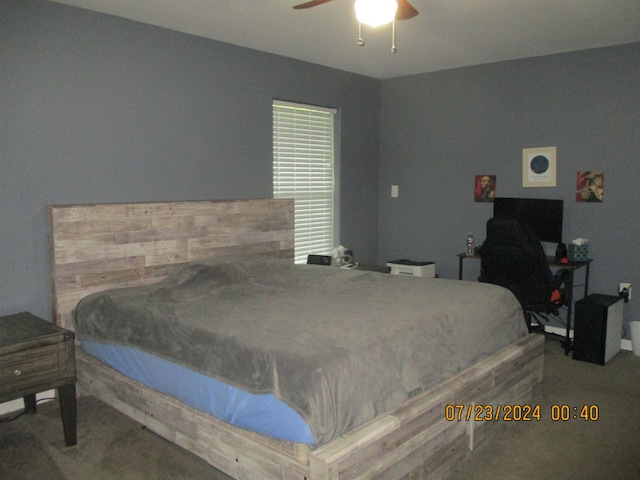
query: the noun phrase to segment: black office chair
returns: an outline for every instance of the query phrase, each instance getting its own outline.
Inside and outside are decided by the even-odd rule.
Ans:
[[[560,270],[554,275],[549,268],[543,247],[540,242],[530,230],[511,219],[492,218],[487,221],[486,239],[478,249],[481,260],[481,271],[478,281],[500,285],[509,289],[516,297],[522,306],[528,331],[532,332],[532,317],[540,324],[540,319],[546,319],[546,315],[558,315],[558,310],[565,302],[563,292],[568,291],[571,274],[566,270]]]

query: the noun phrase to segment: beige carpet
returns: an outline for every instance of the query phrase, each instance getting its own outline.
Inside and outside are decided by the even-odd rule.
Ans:
[[[547,340],[545,355],[545,377],[540,422],[513,423],[499,433],[490,447],[461,466],[453,477],[460,480],[519,479],[576,479],[587,480],[640,479],[640,358],[624,350],[604,366],[574,360],[565,354],[558,342]],[[599,412],[598,421],[586,421],[572,418],[576,413],[572,409],[569,421],[553,421],[551,409],[555,404],[579,408],[584,405],[597,405]]]
[[[573,360],[565,355],[558,342],[547,340],[545,359],[545,385],[539,422],[512,422],[496,434],[492,441],[476,450],[470,460],[460,465],[452,477],[460,480],[509,479],[640,479],[640,358],[624,350],[605,367]],[[174,446],[92,397],[80,397],[78,404],[78,446],[65,447],[57,402],[40,403],[37,415],[23,415],[13,421],[0,424],[0,479],[69,480],[102,479],[106,480],[153,479],[181,479],[224,480],[228,478],[182,449]],[[599,412],[598,421],[571,420],[564,422],[551,420],[551,405],[567,405],[574,407],[597,404]]]
[[[171,444],[93,397],[79,397],[78,402],[78,446],[65,447],[59,410],[57,402],[40,403],[37,415],[24,415],[9,423],[0,423],[0,480],[148,480],[155,479],[178,480],[196,479],[201,480],[225,480],[229,478],[186,451]]]

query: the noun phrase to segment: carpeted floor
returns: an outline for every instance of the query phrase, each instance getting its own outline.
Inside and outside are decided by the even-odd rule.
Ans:
[[[497,433],[490,443],[480,447],[471,458],[456,468],[452,478],[463,480],[528,479],[625,479],[640,478],[640,358],[625,350],[604,367],[570,359],[556,341],[547,340],[545,359],[545,383],[540,422],[511,423]],[[167,479],[228,480],[227,476],[210,467],[184,450],[171,444],[92,397],[81,397],[78,401],[78,446],[65,447],[57,401],[39,404],[37,415],[23,415],[13,421],[0,424],[0,479],[100,480]],[[564,422],[551,420],[551,405],[598,405],[599,415],[598,421],[571,420]]]
[[[490,447],[458,468],[453,478],[457,480],[522,479],[572,479],[593,480],[640,479],[640,358],[629,351],[622,351],[604,366],[574,360],[565,354],[558,342],[547,340],[545,355],[545,378],[541,408],[542,418],[540,422],[512,423],[500,433]],[[584,405],[598,405],[599,415],[597,422],[572,418],[568,421],[552,421],[551,408],[555,405],[567,405],[578,408]]]
[[[59,410],[57,401],[39,404],[37,415],[24,415],[9,423],[0,423],[0,480],[130,480],[171,479],[226,480],[230,479],[186,451],[171,444],[93,397],[78,398],[78,445],[71,447],[65,447]]]

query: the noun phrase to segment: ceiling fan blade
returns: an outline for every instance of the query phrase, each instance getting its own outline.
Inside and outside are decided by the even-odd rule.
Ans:
[[[293,9],[305,9],[317,6],[331,1],[333,0],[313,0],[300,4],[294,6]]]
[[[396,20],[405,20],[410,19],[418,15],[419,13],[409,2],[408,0],[397,0],[398,8],[396,14]]]

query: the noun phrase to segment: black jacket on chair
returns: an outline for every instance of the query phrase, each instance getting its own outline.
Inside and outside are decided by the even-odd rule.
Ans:
[[[514,220],[498,218],[490,218],[487,223],[486,239],[478,250],[481,260],[481,271],[478,281],[500,285],[510,290],[516,297],[523,308],[529,329],[530,327],[530,312],[548,313],[557,314],[557,305],[551,302],[551,295],[559,286],[561,282],[551,271],[548,265],[543,247],[540,242],[532,232]]]

